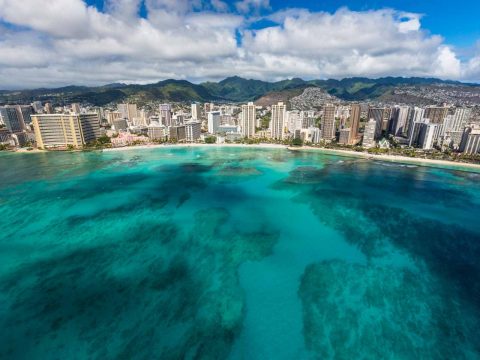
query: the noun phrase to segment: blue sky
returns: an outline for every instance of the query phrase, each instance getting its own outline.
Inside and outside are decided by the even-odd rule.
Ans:
[[[289,0],[285,1],[275,0],[270,0],[270,9],[261,11],[264,13],[273,12],[288,8],[305,8],[314,11],[323,11],[334,12],[342,7],[347,7],[352,10],[362,11],[386,8],[391,8],[416,13],[423,14],[422,23],[424,27],[434,33],[442,35],[451,44],[456,46],[465,47],[474,45],[480,38],[480,1],[470,0],[462,0],[458,1],[446,0],[355,0],[346,1],[338,0],[323,0],[319,1],[299,0]],[[88,0],[87,3],[103,10],[104,0]],[[146,10],[142,5],[141,13],[145,17]],[[233,6],[236,1],[227,0],[226,2]]]
[[[386,8],[392,8],[405,11],[423,14],[422,23],[424,27],[434,33],[443,35],[449,43],[459,46],[469,46],[474,44],[480,37],[480,22],[479,18],[480,10],[480,1],[472,0],[462,0],[458,1],[448,0],[397,0],[381,1],[377,0],[361,1],[342,1],[336,0],[310,1],[301,0],[297,1],[272,1],[273,8],[279,8],[283,6],[282,4],[289,3],[293,6],[309,8],[316,11],[328,11],[332,12],[342,6],[346,6],[352,10],[362,11],[366,10]]]
[[[0,0],[0,84],[5,88],[17,88],[74,84],[94,85],[112,82],[145,83],[174,78],[194,81],[217,80],[233,75],[266,80],[277,80],[294,77],[309,79],[341,78],[356,76],[374,77],[391,76],[424,76],[480,83],[480,1],[414,0],[325,0],[321,1],[293,0],[49,0],[38,6],[38,0]]]

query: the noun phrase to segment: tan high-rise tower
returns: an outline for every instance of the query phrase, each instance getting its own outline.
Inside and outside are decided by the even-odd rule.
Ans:
[[[329,140],[335,139],[336,128],[335,125],[335,106],[333,105],[327,105],[324,107],[324,111],[322,121],[322,136],[321,136],[323,140]]]
[[[349,145],[352,145],[356,143],[357,139],[360,121],[361,113],[361,106],[357,104],[355,104],[351,106],[350,119],[350,127],[349,142],[348,140]]]
[[[271,138],[279,140],[283,140],[285,123],[286,109],[286,105],[282,102],[280,102],[276,105],[272,105],[271,128]]]
[[[242,135],[245,137],[250,138],[254,136],[255,135],[256,115],[256,110],[255,105],[252,103],[254,102],[250,102],[246,105],[242,105]]]
[[[49,148],[65,148],[69,145],[79,149],[89,142],[94,140],[101,136],[99,121],[99,117],[97,113],[76,114],[54,114],[32,115],[32,122],[34,129],[37,146],[42,149]]]

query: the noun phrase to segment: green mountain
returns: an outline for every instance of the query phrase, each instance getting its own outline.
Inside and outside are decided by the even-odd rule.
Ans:
[[[301,79],[297,78],[289,80],[285,80],[277,82],[267,82],[259,80],[246,79],[236,76],[225,79],[217,83],[211,82],[200,84],[205,88],[213,95],[219,98],[231,101],[238,101],[238,102],[254,100],[270,92],[279,91],[301,87],[304,87],[309,83]]]
[[[167,80],[152,84],[140,85],[112,84],[98,87],[70,86],[52,89],[43,88],[39,89],[16,91],[0,90],[0,104],[23,103],[29,103],[37,100],[45,102],[50,101],[57,105],[62,105],[74,102],[87,103],[98,106],[125,101],[134,101],[141,104],[153,101],[186,102],[198,101],[203,102],[211,101],[238,102],[254,101],[268,94],[282,93],[287,94],[296,94],[307,87],[316,86],[341,99],[349,101],[373,100],[377,99],[399,87],[410,86],[458,86],[479,90],[480,84],[467,84],[430,78],[412,78],[388,77],[376,79],[360,78],[350,78],[339,80],[314,80],[306,81],[296,78],[274,82],[246,79],[234,75],[219,82],[207,82],[200,84],[194,84],[185,80]]]
[[[73,102],[88,103],[98,106],[125,101],[134,101],[141,104],[153,101],[169,101],[173,102],[192,101],[207,101],[220,100],[210,93],[203,86],[194,84],[184,80],[166,80],[154,84],[140,85],[113,84],[97,87],[82,87],[72,86],[53,89],[41,89],[18,91],[4,91],[0,92],[0,103],[29,103],[37,100],[46,102],[50,101],[58,105],[68,104]]]
[[[432,86],[430,85],[470,86],[477,87],[479,84],[466,84],[455,81],[448,81],[431,78],[424,78],[412,77],[408,78],[398,77],[389,77],[373,79],[358,77],[348,78],[340,80],[328,79],[330,80],[313,80],[308,82],[320,87],[325,90],[330,94],[335,96],[343,100],[352,101],[358,101],[370,99],[376,99],[398,87],[407,86]]]

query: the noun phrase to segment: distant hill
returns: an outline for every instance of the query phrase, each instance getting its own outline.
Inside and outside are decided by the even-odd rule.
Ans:
[[[318,87],[336,98],[347,101],[382,100],[401,97],[403,88],[410,89],[421,88],[423,92],[430,87],[449,89],[462,89],[458,99],[464,92],[468,98],[470,92],[477,94],[480,90],[480,85],[441,80],[432,78],[414,78],[388,77],[376,79],[360,78],[350,78],[339,80],[313,80],[307,81],[297,78],[289,79],[276,82],[268,82],[259,80],[245,79],[234,75],[219,82],[207,82],[200,84],[194,84],[185,80],[167,80],[152,84],[141,85],[111,84],[97,87],[75,86],[69,86],[52,89],[43,88],[30,90],[14,91],[0,90],[0,104],[15,103],[29,103],[36,100],[53,102],[54,104],[61,105],[74,102],[87,103],[98,106],[125,101],[134,101],[141,104],[153,101],[186,102],[198,101],[237,102],[256,101],[260,104],[267,103],[277,99],[286,101],[301,94],[307,87]],[[423,95],[412,90],[408,94],[408,98],[413,99]]]
[[[212,82],[208,82],[201,84],[204,87],[213,95],[219,98],[229,101],[236,101],[240,102],[245,101],[253,101],[268,93],[292,89],[308,85],[308,82],[301,79],[296,78],[288,80],[284,80],[277,82],[267,82],[259,80],[246,79],[236,76],[225,79],[217,83]]]
[[[305,90],[306,89],[315,85],[311,85],[305,84],[307,85],[301,85],[293,88],[289,88],[280,90],[271,91],[254,100],[255,105],[260,106],[270,106],[279,102],[283,102],[288,104],[290,100],[298,96],[302,95]]]

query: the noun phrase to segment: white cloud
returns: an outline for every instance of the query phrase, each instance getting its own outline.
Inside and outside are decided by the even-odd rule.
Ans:
[[[347,9],[341,9],[335,13],[312,13],[304,10],[283,12],[270,18],[282,22],[277,26],[257,30],[247,31],[244,38],[244,47],[252,52],[260,54],[265,57],[275,55],[279,57],[289,56],[298,59],[299,63],[309,63],[309,76],[331,77],[354,76],[415,75],[457,76],[460,74],[459,63],[451,49],[444,45],[442,37],[429,35],[418,27],[420,17],[410,14],[398,13],[392,10],[384,10],[361,12],[354,12]]]
[[[433,64],[433,75],[443,77],[453,78],[457,78],[461,77],[462,69],[460,60],[456,56],[454,52],[448,47],[442,45],[438,50],[436,54],[436,60]]]
[[[139,11],[141,3],[141,0],[105,0],[105,7],[107,11],[112,14],[116,17],[124,20],[125,21],[130,21],[135,20]]]
[[[6,25],[0,28],[0,88],[16,88],[73,84],[101,84],[120,81],[145,83],[168,78],[184,78],[192,80],[218,79],[226,76],[235,75],[272,80],[289,77],[319,78],[357,76],[433,76],[456,79],[480,79],[480,54],[462,62],[440,36],[432,35],[421,27],[421,15],[387,10],[358,12],[342,9],[334,13],[313,12],[303,9],[290,9],[270,14],[266,17],[275,25],[257,30],[248,29],[260,8],[269,8],[269,0],[246,0],[237,2],[236,6],[244,15],[228,11],[228,5],[222,0],[146,0],[147,18],[138,17],[140,0],[112,0],[106,4],[104,13],[78,0],[0,0],[0,18]]]
[[[257,12],[262,9],[265,8],[269,8],[270,4],[269,0],[242,0],[235,3],[236,8],[239,12],[244,13],[248,13],[251,11]]]
[[[228,11],[229,8],[227,3],[223,1],[219,0],[211,0],[212,7],[217,11],[224,12]]]
[[[0,18],[9,23],[22,26],[27,26],[35,30],[54,36],[64,37],[75,36],[86,33],[89,29],[85,26],[88,21],[89,13],[92,8],[87,8],[81,0],[50,0],[46,1],[36,0],[24,0],[20,1],[14,0],[0,0]]]
[[[421,26],[420,20],[421,16],[419,14],[407,13],[399,13],[397,17],[399,20],[397,25],[399,32],[403,33],[407,33],[411,31],[415,32],[419,30]]]

